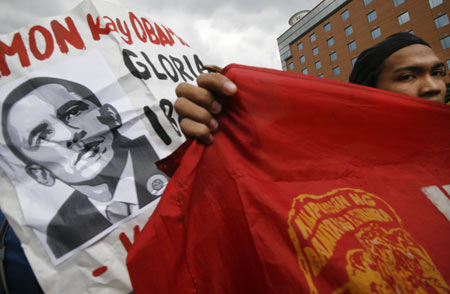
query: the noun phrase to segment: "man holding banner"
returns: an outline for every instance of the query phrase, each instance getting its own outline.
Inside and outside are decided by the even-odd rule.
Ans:
[[[216,74],[202,76],[198,82],[200,88],[184,85],[177,88],[178,95],[193,100],[179,99],[178,112],[190,118],[183,128],[207,143],[211,143],[210,132],[218,127],[206,109],[218,112],[222,106],[212,103],[215,95],[236,93],[233,98],[223,101],[228,110],[220,119],[221,129],[214,135],[216,143],[206,147],[196,141],[162,162],[162,166],[176,170],[156,211],[152,216],[128,255],[127,263],[136,293],[352,293],[450,293],[450,253],[447,249],[450,238],[450,194],[450,139],[447,128],[450,121],[450,109],[441,103],[428,102],[402,93],[443,103],[445,93],[444,66],[429,47],[419,38],[401,33],[393,36],[362,54],[357,71],[367,56],[375,68],[382,63],[379,73],[374,75],[375,85],[398,93],[377,90],[357,85],[266,69],[235,65],[227,66],[223,72],[227,77]],[[361,69],[360,79],[374,71]],[[162,278],[170,275],[174,277],[169,283]],[[158,251],[158,259],[153,258],[153,251]]]
[[[409,33],[404,32],[391,35],[383,41],[364,51],[359,55],[348,81],[353,83],[418,97],[433,101],[444,103],[446,91],[445,79],[446,71],[444,65],[425,41],[418,37]],[[211,114],[217,114],[223,109],[213,94],[214,92],[219,97],[233,95],[237,90],[236,86],[224,76],[219,74],[202,74],[197,80],[199,87],[184,83],[177,87],[178,99],[175,106],[178,113],[184,118],[181,123],[182,130],[186,135],[194,137],[207,144],[212,143],[212,134],[217,128],[218,124]]]

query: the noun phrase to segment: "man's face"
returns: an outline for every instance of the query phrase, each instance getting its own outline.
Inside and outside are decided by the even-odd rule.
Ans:
[[[99,121],[100,113],[98,107],[91,102],[67,91],[64,87],[56,84],[49,84],[36,89],[13,105],[9,113],[9,122],[8,129],[13,143],[19,150],[23,154],[36,164],[49,170],[54,176],[67,183],[73,184],[92,179],[101,172],[113,157],[114,153],[112,148],[113,136],[108,126]]]
[[[384,61],[383,68],[378,78],[377,88],[418,97],[433,101],[444,103],[446,91],[446,87],[444,78],[446,74],[445,66],[439,59],[430,47],[419,44],[415,44],[403,48],[395,52]]]

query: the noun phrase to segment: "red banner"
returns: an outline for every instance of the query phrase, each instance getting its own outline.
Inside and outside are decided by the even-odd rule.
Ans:
[[[225,74],[239,86],[237,96],[226,102],[226,113],[220,117],[220,130],[216,133],[214,144],[206,147],[195,142],[187,149],[157,209],[137,239],[128,256],[128,265],[135,293],[450,293],[450,197],[450,107],[420,99],[355,85],[278,71],[233,65],[225,69]],[[177,161],[172,158],[162,164],[168,166]]]

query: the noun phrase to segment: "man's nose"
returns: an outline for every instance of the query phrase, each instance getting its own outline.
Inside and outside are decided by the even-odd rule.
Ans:
[[[429,74],[423,77],[421,81],[419,92],[419,96],[423,98],[426,98],[435,96],[440,94],[441,93],[440,82],[436,77]]]
[[[79,149],[84,148],[84,142],[81,140],[86,136],[86,132],[83,130],[75,132],[74,132],[71,140],[68,140],[66,143],[67,148],[72,149]]]
[[[69,126],[77,130],[85,130],[84,135],[88,138],[96,137],[102,134],[110,131],[109,127],[104,123],[100,119],[101,115],[98,109],[88,111],[70,121]]]

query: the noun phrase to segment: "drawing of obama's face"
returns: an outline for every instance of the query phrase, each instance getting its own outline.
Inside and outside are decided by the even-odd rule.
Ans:
[[[13,102],[8,111],[6,125],[8,135],[13,146],[27,164],[27,173],[42,184],[52,185],[55,177],[69,184],[74,184],[90,180],[97,176],[114,157],[113,143],[115,135],[111,132],[112,128],[120,126],[120,118],[114,108],[107,104],[101,106],[97,99],[83,99],[78,93],[69,91],[66,87],[57,83],[48,83],[35,88],[21,98]]]

